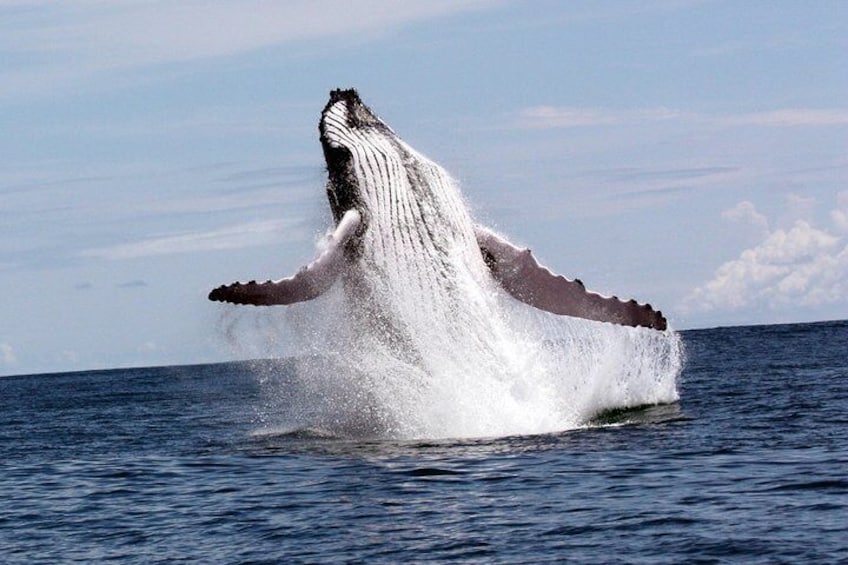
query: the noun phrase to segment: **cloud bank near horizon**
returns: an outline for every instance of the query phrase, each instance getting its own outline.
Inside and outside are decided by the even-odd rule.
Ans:
[[[722,213],[723,218],[749,224],[760,230],[764,237],[758,244],[741,252],[737,258],[724,263],[717,268],[709,281],[697,287],[684,298],[681,308],[687,313],[737,310],[747,308],[760,308],[774,311],[789,307],[818,307],[844,303],[848,294],[848,247],[843,236],[848,234],[848,190],[838,194],[837,207],[829,212],[834,228],[830,230],[815,227],[803,219],[797,219],[791,227],[770,229],[768,219],[747,200]]]

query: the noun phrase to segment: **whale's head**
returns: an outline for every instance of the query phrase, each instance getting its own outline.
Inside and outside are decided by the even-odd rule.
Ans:
[[[381,197],[380,193],[388,184],[388,176],[398,169],[390,162],[399,160],[396,135],[374,112],[363,103],[355,89],[343,90],[331,90],[330,99],[322,113],[319,130],[329,178],[327,188],[328,197],[336,222],[348,209],[357,208],[363,216],[366,225],[371,212]]]
[[[367,232],[374,241],[383,240],[383,234],[390,233],[397,237],[402,231],[408,237],[410,229],[435,248],[446,249],[455,239],[470,245],[474,238],[471,220],[456,184],[444,169],[398,137],[390,127],[362,102],[356,90],[333,90],[322,113],[319,129],[328,172],[327,196],[337,224],[348,210],[357,209],[361,219],[357,235],[362,238]]]

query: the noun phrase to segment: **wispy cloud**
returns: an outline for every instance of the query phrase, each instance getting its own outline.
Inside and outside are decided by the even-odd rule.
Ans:
[[[235,249],[267,245],[286,237],[291,240],[293,232],[298,240],[306,237],[305,231],[299,228],[300,221],[284,220],[274,220],[272,221],[259,221],[236,225],[205,232],[194,232],[158,237],[152,237],[135,242],[106,247],[84,250],[79,255],[83,257],[111,260],[122,260],[143,257],[205,251]]]
[[[702,114],[666,108],[619,109],[554,106],[535,106],[519,110],[513,124],[520,129],[547,129],[595,126],[611,126],[641,124],[668,121],[676,121],[693,123],[704,126],[727,127],[757,126],[762,127],[823,127],[848,125],[848,108],[815,109],[811,108],[789,108],[763,112],[716,115]]]
[[[793,34],[782,34],[778,37],[756,38],[738,39],[721,42],[708,46],[696,49],[692,52],[693,56],[706,58],[732,56],[744,53],[754,53],[770,51],[782,51],[804,47],[810,43],[810,39],[799,33]]]
[[[135,289],[148,287],[148,284],[145,280],[138,279],[133,280],[117,284],[116,287],[124,289]]]
[[[735,259],[720,265],[710,280],[694,289],[684,300],[682,310],[689,312],[730,311],[753,307],[763,307],[773,310],[803,306],[820,306],[845,302],[848,295],[848,247],[841,238],[802,220],[798,220],[788,229],[765,230],[764,239],[753,247],[745,250]],[[767,219],[749,202],[742,202],[722,215],[728,218],[744,219],[764,227],[768,225]]]
[[[14,65],[0,75],[8,90],[45,86],[77,79],[103,71],[232,55],[291,42],[333,36],[345,36],[361,41],[381,34],[411,22],[479,8],[491,3],[485,0],[437,1],[422,3],[398,3],[385,0],[365,0],[343,3],[326,0],[298,0],[286,2],[265,2],[257,0],[235,3],[219,0],[198,0],[183,2],[141,2],[137,0],[62,3],[31,0],[0,4],[0,53]]]
[[[837,196],[837,208],[831,211],[831,218],[838,230],[844,233],[848,234],[848,191],[842,191]]]
[[[587,175],[600,182],[605,189],[599,192],[619,200],[623,198],[636,199],[647,197],[672,196],[696,189],[711,187],[730,182],[744,174],[740,168],[728,166],[706,166],[702,167],[654,168],[629,168],[595,171]]]
[[[741,114],[715,118],[719,125],[734,126],[752,126],[785,127],[808,126],[816,127],[848,125],[848,109],[838,108],[830,109],[790,108],[764,112]]]
[[[155,202],[144,203],[138,209],[159,214],[204,214],[212,212],[232,211],[244,209],[265,209],[269,206],[277,206],[305,201],[316,194],[321,194],[314,186],[286,186],[279,182],[270,181],[263,186],[244,188],[240,194],[231,193],[168,199]]]
[[[732,208],[722,212],[722,218],[749,224],[761,230],[765,233],[768,233],[768,219],[762,214],[757,211],[753,203],[749,201],[742,201]]]
[[[477,8],[492,3],[484,0],[449,1],[445,0],[414,4],[401,4],[385,0],[363,0],[341,4],[330,0],[297,0],[281,3],[255,0],[237,3],[220,0],[198,0],[175,3],[153,3],[134,0],[116,0],[112,2],[80,2],[64,4],[34,0],[3,8],[6,24],[0,46],[6,51],[15,53],[64,53],[68,55],[79,55],[100,65],[128,66],[153,63],[168,63],[210,57],[230,55],[288,42],[336,35],[357,36],[363,34],[375,35],[412,21],[436,17]]]
[[[533,129],[564,128],[613,125],[674,119],[682,117],[681,112],[664,108],[652,108],[625,110],[618,110],[599,108],[566,107],[550,106],[542,105],[519,110],[517,123],[518,127]]]

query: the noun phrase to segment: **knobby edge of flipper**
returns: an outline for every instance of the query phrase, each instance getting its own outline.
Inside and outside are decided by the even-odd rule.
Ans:
[[[475,224],[475,235],[483,257],[493,276],[503,289],[518,300],[539,309],[556,314],[635,327],[645,327],[661,331],[667,330],[667,321],[660,311],[653,309],[650,304],[641,305],[634,300],[623,301],[614,296],[608,297],[588,291],[579,279],[571,280],[553,273],[547,268],[539,264],[529,249],[518,247],[487,228]]]
[[[345,212],[333,233],[329,236],[327,248],[314,260],[291,277],[273,281],[269,280],[261,283],[254,281],[246,283],[237,282],[215,288],[208,295],[209,300],[236,304],[262,306],[277,305],[285,305],[314,299],[328,290],[336,280],[344,265],[344,249],[346,245],[357,232],[361,224],[361,215],[355,208]]]

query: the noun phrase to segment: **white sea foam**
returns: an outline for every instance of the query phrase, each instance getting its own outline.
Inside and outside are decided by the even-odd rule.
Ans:
[[[475,281],[463,267],[458,278],[465,278],[449,298],[425,303],[408,300],[383,301],[377,306],[395,308],[393,315],[406,321],[403,339],[385,335],[385,328],[373,324],[340,284],[318,299],[284,308],[250,310],[240,314],[242,331],[250,326],[250,353],[262,356],[295,356],[296,362],[265,363],[260,370],[266,402],[261,411],[265,424],[288,430],[317,430],[344,437],[438,438],[449,437],[480,437],[543,433],[579,428],[601,412],[612,409],[673,402],[678,399],[676,380],[682,365],[682,345],[676,332],[634,328],[553,315],[519,303],[495,287],[489,278]],[[423,291],[420,284],[410,281],[413,296]]]

